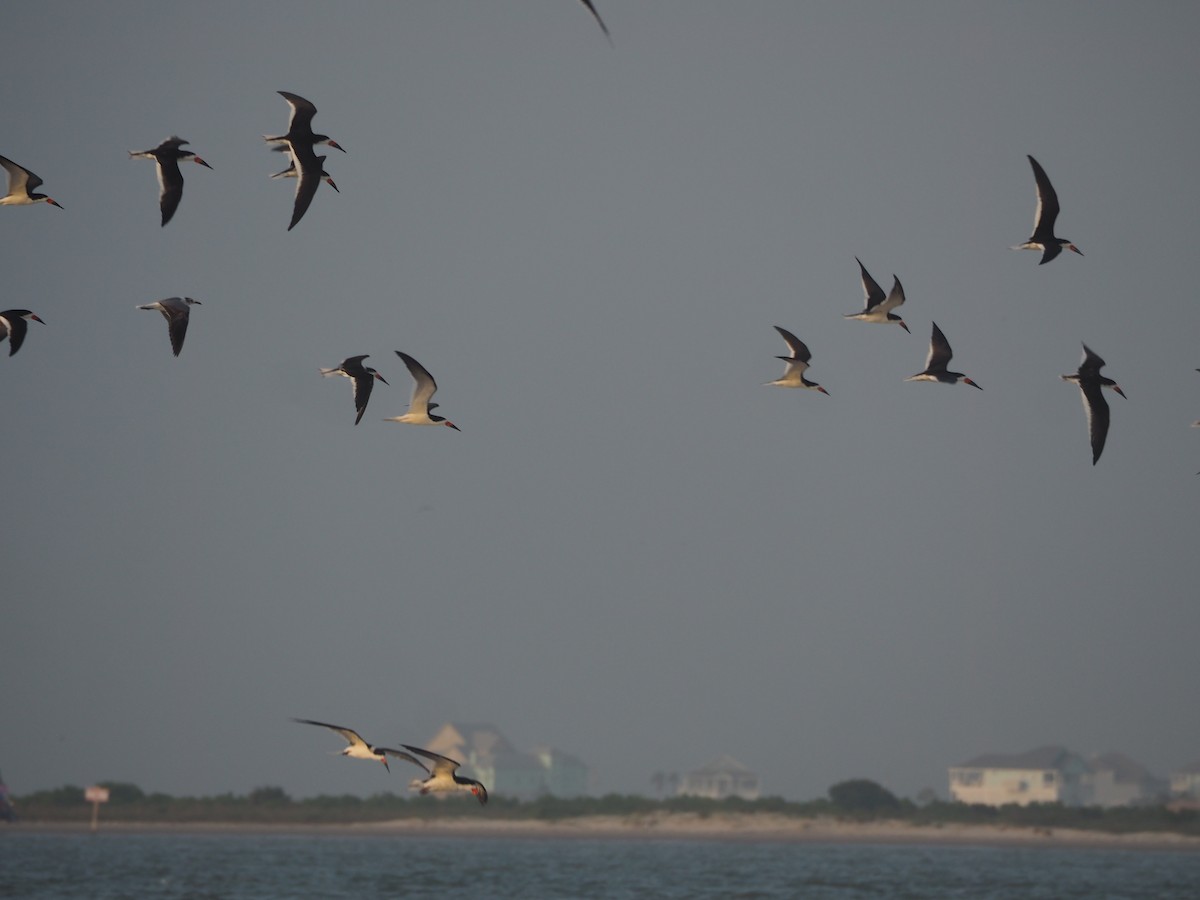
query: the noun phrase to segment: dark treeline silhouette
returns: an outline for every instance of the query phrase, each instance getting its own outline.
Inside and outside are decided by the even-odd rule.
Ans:
[[[830,787],[829,797],[800,802],[771,797],[749,800],[734,797],[721,800],[682,796],[657,799],[638,795],[562,798],[547,796],[525,802],[495,794],[486,809],[458,798],[404,797],[386,792],[364,798],[356,795],[322,795],[294,800],[281,787],[263,786],[245,795],[224,794],[204,797],[178,797],[160,793],[147,793],[129,783],[106,783],[111,796],[100,817],[109,822],[272,824],[340,824],[409,819],[462,818],[551,821],[591,816],[629,816],[687,812],[703,818],[726,814],[774,814],[797,818],[829,817],[859,821],[888,820],[920,825],[985,824],[1033,828],[1068,828],[1116,833],[1169,832],[1200,836],[1200,810],[1170,810],[1162,805],[1111,807],[1068,807],[1058,803],[996,806],[937,801],[920,805],[897,797],[874,782],[857,778]],[[12,798],[19,822],[87,822],[92,812],[81,787],[66,786]]]

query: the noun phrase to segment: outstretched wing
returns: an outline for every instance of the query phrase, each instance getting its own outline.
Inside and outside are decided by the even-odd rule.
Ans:
[[[352,729],[319,721],[295,718],[291,721],[327,728],[338,733],[352,746],[356,745],[369,748],[367,744],[356,731]]]

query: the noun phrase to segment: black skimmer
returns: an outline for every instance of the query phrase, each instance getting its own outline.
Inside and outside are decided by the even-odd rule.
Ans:
[[[9,356],[13,355],[19,350],[23,343],[27,332],[27,321],[31,320],[44,324],[43,320],[31,311],[26,309],[8,309],[0,312],[0,341],[7,337],[10,345]]]
[[[962,373],[948,371],[947,367],[953,355],[950,345],[940,328],[933,322],[932,326],[931,341],[926,363],[926,368],[921,372],[909,377],[905,381],[927,381],[951,384],[963,383],[982,390],[980,386]]]
[[[1082,256],[1082,252],[1068,240],[1054,236],[1054,225],[1060,211],[1059,203],[1056,192],[1042,167],[1030,154],[1028,158],[1034,173],[1037,189],[1038,202],[1036,207],[1033,233],[1025,243],[1013,247],[1012,249],[1027,249],[1044,251],[1039,265],[1045,264],[1059,255],[1063,249],[1068,249]]]
[[[62,209],[62,205],[43,193],[32,193],[44,183],[41,178],[29,170],[0,155],[0,166],[7,170],[7,194],[0,198],[0,205],[27,205],[43,202]]]
[[[439,405],[430,401],[437,388],[437,384],[429,372],[416,359],[399,350],[394,351],[404,362],[414,380],[414,385],[408,411],[401,416],[385,418],[385,421],[422,425],[441,425],[462,431],[455,424],[444,418],[430,412]]]
[[[612,46],[612,38],[607,27],[591,1],[592,0],[580,0],[594,18]]]
[[[315,155],[311,147],[306,145],[292,145],[293,167],[299,172],[294,197],[294,204],[292,217],[287,230],[292,230],[304,215],[309,207],[322,180],[327,179],[332,186],[332,180],[325,172],[323,165],[326,157]]]
[[[357,413],[355,425],[359,423],[364,414],[376,379],[388,384],[382,375],[372,368],[361,363],[370,355],[361,355],[345,359],[337,368],[319,368],[320,374],[327,377],[336,376],[342,376],[352,379],[354,390],[354,400]]]
[[[289,144],[294,148],[297,144],[311,148],[318,144],[326,144],[345,153],[343,147],[327,135],[312,132],[312,120],[318,110],[311,102],[300,96],[286,91],[277,91],[291,106],[292,112],[287,133],[277,136],[263,136],[268,143]]]
[[[1075,374],[1061,375],[1062,380],[1074,383],[1080,388],[1089,428],[1090,441],[1093,453],[1093,466],[1097,462],[1104,448],[1110,422],[1110,411],[1101,389],[1108,388],[1125,397],[1126,395],[1115,381],[1100,374],[1100,369],[1106,365],[1105,361],[1083,344],[1084,355],[1080,365]]]
[[[859,259],[855,257],[860,267],[862,283],[865,296],[865,307],[861,312],[853,314],[844,314],[845,318],[878,323],[896,323],[908,333],[909,329],[901,317],[890,311],[905,303],[905,294],[899,279],[893,274],[894,282],[891,290],[886,296],[878,284],[869,274]]]
[[[353,729],[312,720],[293,718],[294,722],[322,727],[332,730],[340,734],[347,741],[348,746],[339,751],[340,755],[358,759],[373,760],[381,762],[390,773],[390,767],[387,761],[387,756],[391,756],[409,761],[425,769],[424,763],[409,754],[395,749],[375,746],[368,743]]]
[[[417,790],[422,794],[437,793],[469,793],[476,797],[482,806],[488,802],[488,792],[481,782],[456,774],[461,763],[434,752],[408,745],[402,745],[406,750],[431,760],[433,764],[432,771],[422,763],[409,757],[428,773],[428,777],[424,779],[415,778],[410,783],[410,789]]]
[[[776,358],[787,363],[787,368],[780,378],[764,384],[775,386],[815,390],[828,395],[828,391],[821,385],[807,380],[803,375],[809,367],[811,353],[805,344],[793,334],[780,326],[773,326],[786,342],[791,351],[791,356],[777,356]]]
[[[289,157],[290,160],[287,168],[270,176],[271,179],[280,178],[296,178],[298,175],[294,157]],[[331,188],[340,193],[339,189],[331,176],[326,172],[323,167],[320,176]],[[290,147],[284,145],[273,148],[274,149],[290,153]],[[322,161],[326,157],[321,157]]]
[[[144,305],[138,305],[138,309],[160,311],[168,322],[169,334],[174,356],[178,357],[181,351],[188,326],[190,314],[190,306],[195,305],[201,305],[199,301],[189,297],[172,297]]]
[[[209,164],[190,150],[183,150],[181,145],[191,143],[176,136],[171,136],[153,149],[139,152],[129,151],[130,158],[154,159],[156,163],[160,192],[161,225],[165,226],[172,218],[181,200],[184,181],[179,166],[180,160],[188,160],[211,169]]]

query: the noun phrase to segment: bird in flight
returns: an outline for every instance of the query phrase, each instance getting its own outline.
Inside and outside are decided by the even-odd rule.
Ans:
[[[437,389],[437,385],[431,374],[412,356],[398,350],[394,351],[404,362],[414,380],[414,384],[408,411],[400,416],[386,418],[385,421],[421,425],[441,425],[461,431],[456,425],[443,417],[431,412],[440,405],[430,401]]]
[[[1062,380],[1076,384],[1080,389],[1088,424],[1090,441],[1093,453],[1093,466],[1097,463],[1104,448],[1110,423],[1110,409],[1103,395],[1103,388],[1108,388],[1125,397],[1124,392],[1115,381],[1100,374],[1100,369],[1106,365],[1105,361],[1083,344],[1084,355],[1080,365],[1075,373],[1061,376]]]
[[[168,324],[169,336],[174,356],[178,357],[181,351],[187,331],[190,317],[190,309],[192,305],[202,305],[199,301],[189,297],[172,297],[144,305],[139,305],[137,309],[161,311]]]
[[[410,789],[419,791],[422,795],[432,793],[470,793],[484,806],[488,800],[487,790],[481,782],[458,774],[459,762],[428,750],[401,744],[405,749],[432,761],[432,770],[420,762],[409,757],[410,761],[416,762],[429,774],[426,779],[414,778],[410,783]]]
[[[906,381],[927,381],[948,384],[963,383],[982,390],[978,384],[962,373],[949,371],[947,367],[953,355],[949,342],[935,321],[932,325],[931,341],[926,363],[926,368],[921,372],[907,378]]]
[[[391,756],[412,762],[425,769],[424,764],[408,753],[395,749],[375,746],[367,743],[354,729],[312,720],[293,718],[294,722],[327,728],[340,734],[347,742],[347,746],[340,751],[340,755],[358,759],[381,761],[390,773],[387,757]]]
[[[165,226],[174,215],[182,197],[184,180],[178,164],[182,160],[188,160],[208,168],[212,168],[207,162],[191,151],[182,149],[182,145],[190,142],[176,136],[172,136],[150,150],[137,152],[129,151],[130,158],[155,159],[160,190],[161,226]]]
[[[860,313],[844,314],[845,318],[878,323],[895,323],[909,333],[909,328],[901,317],[890,311],[905,303],[905,294],[899,279],[894,275],[894,282],[891,290],[886,296],[881,287],[874,280],[856,256],[861,272],[861,277],[865,298],[865,307]]]
[[[785,341],[791,351],[791,356],[777,356],[776,358],[787,363],[787,368],[781,377],[765,384],[775,386],[815,390],[828,395],[828,391],[820,384],[807,380],[804,374],[809,367],[811,353],[806,345],[793,334],[780,326],[773,326]]]
[[[354,391],[354,400],[357,413],[355,425],[359,423],[364,414],[376,379],[388,384],[382,375],[373,368],[361,363],[370,355],[361,355],[345,359],[336,368],[319,368],[320,374],[327,377],[342,376],[352,380]]]
[[[31,311],[26,309],[8,309],[0,312],[0,341],[7,337],[10,345],[9,356],[14,355],[23,344],[28,328],[27,321],[34,321],[45,324],[43,320]]]
[[[1041,165],[1030,154],[1028,158],[1033,170],[1037,189],[1037,203],[1033,233],[1026,242],[1015,246],[1011,249],[1026,249],[1043,251],[1043,256],[1038,265],[1042,265],[1057,257],[1064,249],[1068,249],[1082,256],[1083,254],[1075,244],[1066,239],[1055,237],[1054,226],[1060,210],[1057,194]]]
[[[41,178],[29,170],[0,155],[0,164],[7,172],[7,194],[0,198],[0,205],[28,205],[43,202],[62,209],[60,204],[45,194],[33,192],[44,183]]]

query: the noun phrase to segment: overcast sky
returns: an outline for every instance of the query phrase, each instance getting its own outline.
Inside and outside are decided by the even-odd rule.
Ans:
[[[340,740],[288,721],[294,715],[354,726],[375,743],[423,743],[447,720],[492,721],[519,748],[553,744],[593,766],[597,791],[650,791],[653,771],[686,771],[728,752],[761,774],[765,792],[808,800],[843,778],[872,777],[901,795],[946,786],[946,767],[979,754],[1060,742],[1081,753],[1122,750],[1161,774],[1200,758],[1197,553],[1200,492],[1200,332],[1195,38],[1200,12],[1193,4],[597,1],[613,45],[576,0],[429,0],[369,3],[20,3],[5,15],[3,155],[35,171],[62,207],[0,208],[5,307],[29,307],[41,316],[16,357],[0,356],[4,418],[0,770],[14,792],[116,779],[176,794],[210,794],[278,784],[293,794],[403,792],[409,773],[327,757]],[[284,166],[259,137],[287,130],[283,88],[317,104],[316,125],[349,151],[322,150],[342,193],[324,187],[291,233],[292,186],[266,177]],[[1129,397],[1112,395],[1109,444],[1094,468],[1078,389],[1058,379],[1078,366],[1085,340]],[[1039,267],[1039,254],[1007,249],[1030,235],[1036,198],[1027,153],[1044,165],[1062,200],[1057,230],[1083,250]],[[126,157],[178,133],[214,168],[186,165],[182,206],[161,229],[153,163]],[[395,349],[415,355],[438,378],[440,409],[462,432],[382,422],[405,411],[411,383]],[[901,277],[911,331],[843,319],[863,305],[856,255],[885,288]],[[903,381],[924,365],[933,320],[981,390]],[[828,395],[770,387],[786,349],[772,324],[798,334]],[[357,428],[349,383],[316,372],[363,352],[385,377]],[[134,307],[175,294],[199,299],[181,357],[172,358],[163,317]]]

